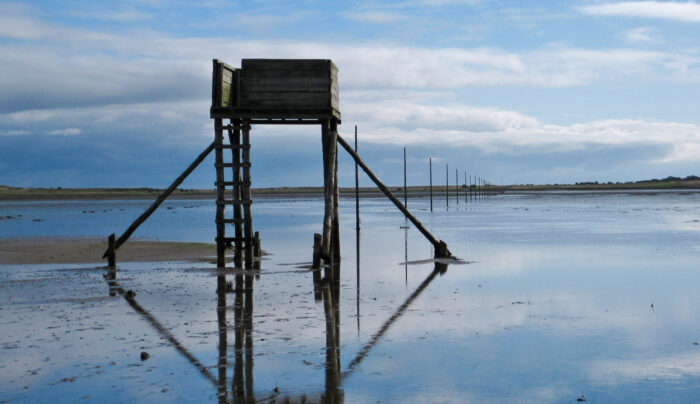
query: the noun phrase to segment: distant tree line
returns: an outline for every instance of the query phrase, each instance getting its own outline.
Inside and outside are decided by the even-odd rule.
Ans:
[[[687,181],[700,180],[700,177],[694,175],[690,175],[683,178],[679,177],[671,176],[661,179],[653,179],[637,181],[618,182],[614,182],[608,181],[607,183],[603,182],[599,183],[598,181],[576,182],[575,185],[600,185],[605,184],[609,185],[622,184],[628,184],[653,183],[674,182],[683,181]]]

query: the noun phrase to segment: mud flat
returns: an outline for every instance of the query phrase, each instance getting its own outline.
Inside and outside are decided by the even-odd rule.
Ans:
[[[84,238],[16,238],[3,240],[0,246],[0,265],[23,264],[60,264],[83,263],[96,263],[105,262],[102,257],[106,247],[106,239]],[[201,243],[148,241],[131,240],[117,251],[118,262],[194,261],[205,260],[216,255],[215,244]]]

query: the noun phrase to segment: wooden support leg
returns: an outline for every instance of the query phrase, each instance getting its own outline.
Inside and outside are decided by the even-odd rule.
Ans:
[[[115,269],[116,267],[116,263],[115,242],[115,235],[113,232],[108,238],[108,265],[109,269]]]
[[[333,194],[333,230],[332,234],[333,252],[333,263],[337,265],[340,263],[339,219],[338,208],[339,199],[338,176],[337,151],[337,122],[333,121],[331,123],[331,132],[333,135],[331,140],[332,144],[333,162],[333,185],[334,189]]]
[[[325,205],[323,226],[321,256],[329,265],[333,255],[332,231],[334,222],[334,215],[335,197],[336,191],[334,178],[337,146],[337,132],[331,129],[331,121],[325,120],[322,125],[323,163],[324,161],[324,197]]]
[[[241,154],[241,146],[240,120],[232,120],[231,123],[234,128],[229,131],[229,142],[231,147],[233,167],[232,168],[233,182],[232,199],[239,202],[233,204],[233,218],[239,220],[242,218],[241,195],[241,174],[240,170]],[[236,266],[241,268],[243,246],[242,235],[243,233],[241,221],[235,221],[235,244],[234,261]]]
[[[242,122],[242,142],[243,148],[242,152],[243,166],[243,183],[241,195],[242,196],[244,216],[244,236],[246,240],[245,245],[245,262],[246,268],[250,268],[252,264],[253,252],[253,248],[252,244],[253,240],[252,217],[250,203],[251,199],[250,182],[251,184],[250,163],[250,123],[247,119]]]
[[[217,202],[216,219],[217,235],[216,239],[217,243],[217,267],[221,268],[225,267],[225,226],[224,219],[225,207],[224,202],[225,196],[223,158],[223,128],[222,119],[215,119],[215,161],[217,185]]]

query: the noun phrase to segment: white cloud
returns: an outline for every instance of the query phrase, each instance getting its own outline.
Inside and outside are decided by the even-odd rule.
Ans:
[[[26,40],[31,39],[39,39],[45,36],[47,31],[49,31],[49,27],[45,24],[37,20],[30,18],[11,14],[6,12],[6,8],[0,7],[0,38],[22,39]]]
[[[403,145],[412,144],[440,144],[475,147],[487,152],[517,155],[539,152],[557,152],[581,150],[597,147],[655,146],[669,151],[657,159],[658,163],[683,162],[700,162],[700,126],[691,124],[637,120],[601,120],[569,125],[546,124],[519,112],[488,108],[479,108],[458,104],[443,106],[420,105],[398,100],[388,100],[369,104],[363,103],[350,103],[345,109],[347,115],[362,127],[363,138],[371,142]]]
[[[126,7],[116,10],[105,10],[97,12],[80,12],[72,14],[78,17],[121,22],[132,22],[146,20],[154,17],[150,14],[132,7]]]
[[[653,40],[651,36],[652,29],[647,27],[640,27],[627,31],[625,34],[625,39],[630,42],[650,42]]]
[[[0,135],[7,136],[16,136],[27,135],[31,134],[31,132],[27,130],[6,130],[1,132],[0,131]]]
[[[364,11],[362,12],[354,12],[346,13],[345,15],[348,19],[364,23],[376,23],[383,24],[396,22],[405,20],[409,17],[398,13],[393,12],[377,11]]]
[[[72,136],[77,135],[83,133],[82,129],[76,128],[67,128],[63,129],[59,129],[48,131],[47,134],[51,135]]]
[[[579,7],[583,13],[594,15],[635,17],[668,19],[687,22],[700,22],[700,5],[692,2],[670,2],[648,1],[631,1],[627,2],[622,2],[590,5]]]
[[[156,32],[128,31],[120,35],[44,23],[21,9],[10,9],[2,18],[7,24],[0,23],[0,34],[27,40],[21,43],[0,44],[0,59],[7,62],[0,65],[0,111],[74,106],[204,99],[208,96],[212,57],[221,57],[235,66],[242,57],[332,58],[339,67],[342,91],[365,89],[376,91],[391,89],[456,90],[472,86],[522,86],[551,88],[582,85],[618,78],[631,78],[694,82],[700,81],[700,55],[691,51],[683,53],[644,51],[632,49],[606,49],[600,50],[558,47],[551,47],[521,52],[514,52],[496,48],[438,48],[321,42],[265,40],[234,40],[227,38],[175,38]],[[638,30],[637,37],[646,33]]]
[[[52,122],[54,134],[100,133],[96,125],[118,121],[121,130],[145,131],[156,122],[179,125],[183,132],[209,136],[208,103],[212,57],[219,57],[236,66],[242,57],[331,58],[340,67],[341,103],[344,119],[361,124],[364,138],[379,143],[409,144],[425,142],[475,147],[485,151],[511,154],[579,150],[593,146],[652,145],[669,150],[657,162],[697,162],[700,155],[700,127],[690,124],[633,120],[597,120],[574,125],[551,125],[517,111],[473,106],[450,101],[462,88],[472,86],[516,86],[547,87],[578,86],[605,80],[624,78],[654,79],[695,83],[700,81],[700,56],[692,52],[681,53],[624,49],[588,49],[553,47],[521,52],[513,52],[495,48],[439,48],[274,40],[234,40],[222,38],[176,38],[154,32],[133,31],[118,35],[45,24],[19,10],[10,19],[19,18],[28,28],[19,34],[27,43],[0,45],[0,89],[3,95],[0,100],[0,132],[17,134],[46,131],[38,122]]]

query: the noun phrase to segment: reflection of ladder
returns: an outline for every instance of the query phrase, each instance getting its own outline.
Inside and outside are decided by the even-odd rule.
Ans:
[[[217,197],[216,223],[217,227],[217,267],[225,267],[225,249],[234,248],[234,260],[236,265],[240,265],[242,252],[244,251],[246,267],[250,267],[253,257],[259,255],[259,237],[257,233],[253,235],[251,210],[250,143],[250,123],[246,120],[232,120],[229,125],[223,125],[222,119],[215,119],[215,158]],[[235,228],[235,237],[226,237],[226,224],[233,224]],[[224,162],[224,149],[231,150],[232,158],[231,162]],[[225,168],[232,168],[232,180],[226,181]],[[233,218],[226,218],[225,212],[228,205],[232,206]],[[228,133],[228,145],[224,141],[224,130]]]

